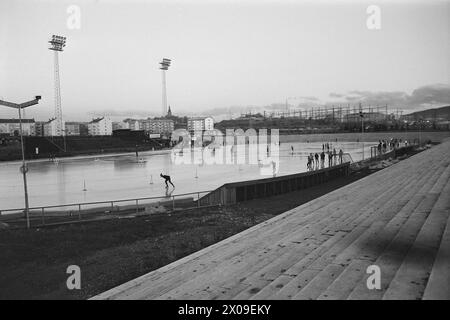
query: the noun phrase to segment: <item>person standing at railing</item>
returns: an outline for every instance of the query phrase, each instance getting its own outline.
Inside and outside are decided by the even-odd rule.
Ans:
[[[328,152],[328,164],[330,168],[333,164],[332,161],[333,163],[333,154],[330,150],[330,152]]]
[[[312,154],[308,155],[307,156],[307,171],[310,171],[311,169],[311,164],[312,160],[311,158]]]
[[[341,165],[343,162],[343,153],[342,149],[340,149],[339,154],[339,161]]]
[[[321,168],[324,168],[325,164],[325,153],[323,150],[320,156],[321,160]]]
[[[319,167],[319,154],[317,153],[316,152],[314,156],[315,160],[315,166],[317,170]]]

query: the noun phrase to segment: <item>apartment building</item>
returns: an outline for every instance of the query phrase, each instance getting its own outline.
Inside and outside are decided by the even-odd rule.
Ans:
[[[102,117],[100,118],[94,119],[90,122],[88,124],[88,131],[89,135],[96,136],[112,135],[112,120],[106,117]]]

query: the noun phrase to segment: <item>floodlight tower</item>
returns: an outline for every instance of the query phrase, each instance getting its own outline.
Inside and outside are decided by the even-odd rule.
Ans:
[[[171,60],[166,58],[163,58],[162,62],[160,62],[161,67],[160,68],[162,71],[162,116],[165,116],[167,112],[167,101],[166,82],[166,78],[165,73],[168,69],[171,63]]]
[[[55,101],[56,135],[59,136],[63,136],[65,131],[63,123],[61,101],[60,85],[59,66],[59,61],[58,56],[59,52],[62,52],[66,42],[66,37],[59,36],[53,35],[51,40],[48,42],[52,45],[49,49],[54,51],[54,66],[55,88]]]

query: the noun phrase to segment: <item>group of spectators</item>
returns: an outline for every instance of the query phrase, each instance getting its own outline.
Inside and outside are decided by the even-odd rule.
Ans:
[[[309,171],[316,170],[321,168],[325,168],[325,158],[328,157],[328,167],[332,167],[332,166],[337,164],[339,157],[339,164],[343,164],[343,152],[341,148],[338,154],[335,148],[331,149],[328,144],[325,144],[321,153],[310,153],[307,158],[307,170]]]
[[[379,140],[379,142],[377,146],[378,155],[382,155],[388,151],[395,149],[400,148],[401,145],[406,146],[404,147],[408,146],[408,142],[409,141],[400,139],[394,138],[389,139],[391,140]]]

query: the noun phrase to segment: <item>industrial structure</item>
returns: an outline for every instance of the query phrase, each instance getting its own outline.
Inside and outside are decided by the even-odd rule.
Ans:
[[[65,130],[63,120],[61,102],[60,82],[59,67],[59,52],[62,52],[66,42],[66,37],[58,36],[54,34],[49,42],[52,46],[48,49],[54,51],[54,77],[55,85],[54,83],[55,89],[55,123],[56,127],[55,135],[60,136],[64,135]]]
[[[364,118],[364,121],[371,122],[380,122],[388,120],[399,120],[402,116],[402,111],[398,110],[394,112],[388,110],[388,106],[364,106],[362,104],[351,106],[329,106],[305,108],[291,109],[284,111],[264,111],[263,114],[259,113],[257,115],[250,113],[241,114],[240,118],[260,118],[264,119],[279,118],[293,118],[307,120],[328,120],[329,122],[350,123],[361,121],[361,114]]]

